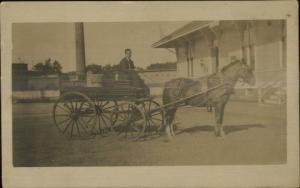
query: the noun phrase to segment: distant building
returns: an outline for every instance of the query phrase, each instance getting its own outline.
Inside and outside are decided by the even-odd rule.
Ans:
[[[59,78],[58,74],[44,75],[40,72],[36,71],[29,71],[28,69],[28,65],[24,63],[13,63],[12,66],[12,87],[13,91],[37,90],[55,90],[59,89],[60,81],[59,83]]]
[[[51,76],[53,77],[32,77],[28,78],[27,85],[27,89],[30,90],[58,90],[60,87],[60,81],[59,77],[55,76],[57,77]]]
[[[181,77],[196,78],[209,75],[218,71],[229,63],[231,58],[243,59],[254,71],[256,77],[257,83],[254,87],[259,101],[263,100],[268,101],[271,97],[275,100],[281,100],[282,96],[274,96],[275,93],[285,93],[286,81],[286,24],[284,20],[258,20],[254,21],[193,21],[153,44],[154,48],[173,48],[176,50],[177,62],[177,76]],[[275,92],[274,87],[275,87],[283,92]],[[247,95],[249,90],[245,90]]]
[[[28,65],[24,63],[13,63],[12,66],[12,75],[16,77],[19,76],[26,75],[28,72]]]
[[[13,63],[12,66],[12,90],[14,91],[23,90],[27,90],[28,80],[28,65],[24,63]]]

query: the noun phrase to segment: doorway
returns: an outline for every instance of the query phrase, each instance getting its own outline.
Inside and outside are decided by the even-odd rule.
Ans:
[[[218,72],[219,68],[219,48],[215,46],[216,47],[212,47],[211,50],[212,70],[212,74]]]

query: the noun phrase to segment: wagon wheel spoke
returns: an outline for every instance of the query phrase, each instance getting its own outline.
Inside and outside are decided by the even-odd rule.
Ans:
[[[108,134],[109,130],[110,131],[109,127],[110,128],[105,120],[101,115],[99,119],[100,119],[100,123],[104,126],[102,126],[103,133]]]
[[[66,109],[61,106],[60,105],[59,103],[57,106],[57,107],[61,109],[67,113],[70,113],[71,112],[68,108]]]
[[[110,106],[102,109],[104,113],[105,112],[109,113],[114,109],[112,108],[116,108],[114,106]]]
[[[148,110],[149,112],[151,108],[151,104],[152,104],[150,101]]]
[[[73,135],[74,127],[75,121],[72,121],[71,130],[70,137],[74,136]]]
[[[79,128],[77,121],[75,121],[76,126],[77,130],[79,136],[81,136]]]
[[[156,113],[153,113],[151,114],[152,116],[159,115],[162,113],[160,111]]]
[[[96,115],[91,115],[89,116],[82,116],[84,117],[88,117],[90,118],[86,121],[85,122],[83,121],[86,125],[90,124],[91,121],[96,118]]]
[[[118,107],[121,109],[118,111],[119,115],[121,115],[122,119],[120,120],[125,120],[127,116],[126,117],[126,113],[125,110],[123,106]]]
[[[73,105],[73,101],[70,101],[72,111],[75,111],[75,107]]]
[[[59,131],[63,133],[64,131],[68,126],[71,122],[73,120],[69,119],[65,120],[67,121],[63,121],[57,122],[57,124],[56,125],[59,130]]]
[[[144,102],[143,107],[144,110],[146,115],[146,119],[147,125],[146,134],[151,135],[155,134],[154,133],[159,131],[163,124],[164,118],[164,114],[162,109],[160,109],[160,105],[156,102],[153,100],[149,100]]]
[[[72,123],[74,122],[71,120],[64,129],[63,131],[63,135],[65,133],[71,124]]]
[[[120,135],[125,138],[132,139],[138,139],[143,133],[146,125],[144,113],[143,112],[136,104],[128,102],[124,102],[116,107],[113,113],[118,115],[116,126],[114,126],[114,128],[118,135]],[[106,123],[109,118],[108,119],[108,114],[104,113],[103,117],[106,121]]]
[[[53,113],[54,122],[59,131],[68,138],[81,139],[89,138],[91,135],[92,126],[91,121],[96,113],[95,108],[91,100],[85,95],[81,93],[77,92],[68,92],[61,95],[58,101],[54,104]]]
[[[100,120],[100,117],[97,115],[95,118],[96,123],[98,126],[99,135],[100,134],[102,134],[103,129],[102,128]]]
[[[133,123],[131,127],[136,131],[138,132],[142,131],[138,128],[142,125],[140,124],[144,122],[136,122],[134,123]]]
[[[107,118],[107,116],[103,114],[101,115],[103,116],[100,116],[105,126],[105,127],[109,128],[110,127],[109,124],[109,118]],[[105,121],[105,119],[106,119],[106,120]]]
[[[77,100],[79,99],[77,99],[73,102],[75,102],[75,106],[74,109],[77,110],[77,103],[78,105]]]
[[[101,102],[100,106],[103,107],[109,104],[109,101],[104,101],[106,102],[102,101]]]
[[[82,123],[80,119],[79,118],[78,122],[83,129],[86,134],[89,134],[83,123]]]
[[[151,117],[151,121],[152,120],[162,121],[162,119],[158,119],[158,118]]]
[[[72,112],[73,111],[72,108],[68,105],[69,104],[65,102],[64,101],[63,106],[67,108],[69,112]]]
[[[57,125],[59,125],[66,122],[70,120],[70,118],[67,118],[62,121],[58,122],[57,121]]]

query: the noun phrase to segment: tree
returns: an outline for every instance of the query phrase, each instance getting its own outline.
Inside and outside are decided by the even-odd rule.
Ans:
[[[33,70],[44,73],[44,64],[41,62],[37,63],[37,64],[33,66]]]
[[[120,65],[118,64],[114,64],[116,65],[112,65],[111,69],[114,70],[120,70]]]
[[[51,61],[51,59],[49,58],[45,60],[44,67],[44,72],[43,73],[47,75],[47,74],[51,74],[54,73],[53,68]]]
[[[108,64],[104,66],[103,69],[105,71],[107,71],[112,70],[112,66],[109,64]]]
[[[40,62],[38,63],[33,66],[33,70],[41,73],[44,75],[53,74],[61,74],[62,70],[62,67],[60,63],[58,62],[60,61],[54,60],[53,64],[51,61],[52,61],[51,58],[49,58],[45,60],[44,63]]]
[[[93,74],[102,73],[102,66],[100,65],[95,64],[91,64],[91,65],[86,66],[86,72],[91,71]]]
[[[53,71],[56,73],[61,74],[62,72],[62,67],[60,63],[58,62],[60,61],[55,60],[53,63]]]
[[[142,71],[145,69],[141,67],[136,67],[137,70]]]
[[[176,67],[177,67],[175,62],[167,62],[163,63],[155,63],[148,66],[147,67],[148,70],[165,70],[176,69]]]

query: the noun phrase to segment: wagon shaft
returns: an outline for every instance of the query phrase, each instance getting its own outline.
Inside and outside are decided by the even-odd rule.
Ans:
[[[188,101],[195,98],[205,94],[209,94],[207,93],[223,86],[229,85],[226,83],[222,84],[221,84],[217,86],[213,87],[201,92],[195,94],[188,97],[182,98],[178,100],[161,106],[155,109],[153,109],[150,111],[148,111],[149,114],[160,111],[161,110],[163,110],[167,108],[177,106],[186,104],[187,102]]]

